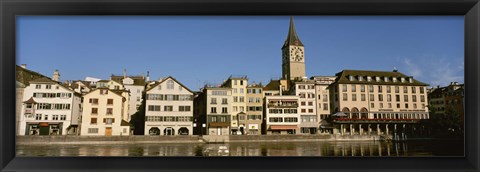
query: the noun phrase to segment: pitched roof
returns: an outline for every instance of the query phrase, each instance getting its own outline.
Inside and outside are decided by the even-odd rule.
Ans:
[[[16,66],[16,81],[20,82],[21,83],[26,86],[28,86],[30,81],[36,79],[43,77],[47,77],[46,76],[34,71],[29,70],[24,68],[17,65]]]
[[[151,90],[162,83],[169,79],[169,78],[173,80],[184,88],[188,91],[192,93],[195,93],[189,89],[189,88],[185,86],[181,83],[171,76],[168,76],[168,77],[159,82],[154,84],[144,92],[147,92]]]
[[[408,78],[414,78],[399,72],[381,71],[376,71],[356,70],[344,70],[336,74],[337,78],[336,78],[335,82],[342,84],[372,84],[393,85],[401,85],[422,86],[428,86],[428,84],[419,81],[414,79],[412,83],[409,82]],[[380,81],[381,82],[377,82],[375,78],[376,76],[381,77],[382,77]],[[360,76],[364,76],[363,81],[360,81],[357,77]],[[400,78],[406,78],[406,82],[401,83]],[[368,76],[372,77],[372,81],[367,81],[367,76]],[[385,83],[384,77],[388,77],[390,81],[386,82]],[[398,79],[398,81],[396,82],[392,82],[394,77]],[[350,79],[350,76],[356,77],[355,78],[352,82]]]
[[[126,122],[128,121],[122,120],[121,122],[121,126],[130,126],[130,123]]]
[[[145,78],[146,77],[140,76],[127,76],[127,78],[131,78],[134,82],[133,86],[134,85],[145,86],[146,83]],[[112,75],[110,78],[110,79],[122,84],[124,83],[122,82],[124,78],[124,76],[120,76]]]
[[[50,78],[44,77],[40,77],[42,78],[38,78],[30,81],[30,83],[59,83],[59,82],[51,80]]]
[[[284,48],[290,45],[303,46],[304,46],[302,42],[300,40],[296,32],[295,26],[294,24],[293,17],[290,17],[290,22],[289,31],[286,39],[284,44],[282,48]]]
[[[38,102],[34,101],[33,97],[32,96],[31,98],[23,102],[23,103],[34,104]]]
[[[271,90],[279,90],[280,88],[280,80],[272,80],[262,89],[266,91]]]

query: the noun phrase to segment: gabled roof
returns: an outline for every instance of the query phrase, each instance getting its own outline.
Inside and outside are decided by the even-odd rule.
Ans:
[[[28,86],[30,81],[43,77],[47,77],[46,76],[34,71],[29,70],[24,68],[17,65],[16,66],[16,81],[21,83],[26,86]]]
[[[428,86],[428,84],[419,81],[414,79],[412,83],[409,82],[408,78],[413,78],[397,71],[392,72],[388,71],[377,71],[355,70],[344,70],[336,74],[337,77],[335,81],[336,82],[340,84],[367,84],[388,85],[400,85],[421,86]],[[350,76],[358,77],[359,76],[364,76],[363,81],[359,81],[357,77],[352,81],[350,81]],[[401,83],[400,78],[406,78],[406,82]],[[375,77],[378,77],[382,77],[380,81],[381,82],[377,82]],[[367,81],[367,76],[368,76],[372,77],[372,81]],[[388,77],[390,81],[386,82],[384,81],[384,77]],[[395,77],[399,80],[397,82],[393,82],[393,77]]]
[[[275,91],[280,89],[280,80],[271,80],[263,89],[264,91],[275,90]]]
[[[131,78],[134,82],[133,85],[145,86],[146,83],[145,78],[146,77],[140,76],[127,76],[127,78]],[[124,76],[118,76],[112,75],[110,78],[110,79],[118,82],[119,83],[123,84],[123,82],[122,82],[124,78]]]
[[[128,121],[122,120],[121,122],[121,126],[130,126],[130,123],[126,122]]]
[[[38,78],[30,81],[30,83],[59,83],[56,81],[54,81],[49,78],[45,77],[40,77],[42,78]]]
[[[300,40],[296,32],[295,26],[294,24],[293,17],[290,17],[290,25],[288,34],[284,44],[282,48],[284,48],[290,45],[300,46],[304,46],[303,44]]]
[[[173,80],[184,88],[188,91],[192,93],[195,93],[189,89],[189,88],[185,86],[181,83],[171,76],[168,76],[168,77],[159,82],[154,84],[144,92],[147,92],[151,90],[157,86],[168,80],[169,78]]]
[[[93,90],[89,92],[84,95],[85,96],[98,91],[103,90],[108,90],[116,95],[121,96],[119,97],[125,98],[121,95],[121,91],[123,90],[112,90],[105,87],[100,87],[102,88],[98,88]]]

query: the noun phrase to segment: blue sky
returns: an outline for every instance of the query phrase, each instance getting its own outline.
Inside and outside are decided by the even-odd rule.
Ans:
[[[112,74],[122,75],[125,67],[128,75],[141,75],[150,71],[150,79],[157,80],[161,77],[172,76],[194,91],[200,89],[205,83],[218,84],[231,75],[247,75],[251,81],[266,83],[272,78],[281,77],[281,48],[288,32],[289,16],[75,16],[19,16],[17,20],[17,64],[27,64],[27,68],[48,76],[52,76],[54,69],[60,70],[61,80],[80,80],[88,76],[106,79]],[[297,33],[305,46],[306,76],[332,76],[344,69],[392,71],[395,66],[400,71],[432,86],[439,85],[443,86],[453,81],[464,83],[464,25],[463,16],[294,16]]]

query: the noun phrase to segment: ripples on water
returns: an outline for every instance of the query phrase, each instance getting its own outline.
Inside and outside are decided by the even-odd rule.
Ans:
[[[459,141],[418,141],[398,142],[388,143],[379,141],[349,142],[296,142],[242,143],[208,144],[176,143],[146,144],[95,145],[17,145],[17,156],[463,156],[463,142]],[[220,148],[222,145],[226,150]]]

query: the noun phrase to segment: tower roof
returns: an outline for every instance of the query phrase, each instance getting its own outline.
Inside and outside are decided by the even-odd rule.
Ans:
[[[293,17],[290,17],[290,22],[289,31],[285,42],[282,48],[284,48],[290,45],[303,46],[304,46],[302,42],[300,40],[296,32],[295,26],[294,24]]]

